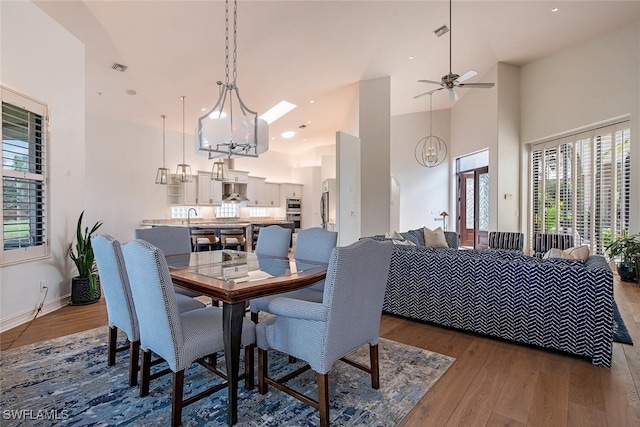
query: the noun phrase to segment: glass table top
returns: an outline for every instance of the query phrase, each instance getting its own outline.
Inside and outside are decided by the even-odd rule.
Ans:
[[[228,250],[219,250],[217,251],[207,251],[168,256],[166,258],[169,267],[185,269],[189,272],[233,283],[240,283],[266,279],[273,277],[281,277],[319,267],[321,265],[290,259],[259,256],[252,252]]]

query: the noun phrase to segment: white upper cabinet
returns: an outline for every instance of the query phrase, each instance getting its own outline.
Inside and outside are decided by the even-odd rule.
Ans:
[[[197,183],[198,179],[194,177],[193,181],[186,183],[174,183],[167,185],[167,191],[168,203],[172,205],[196,205],[198,196]],[[176,175],[172,175],[172,182]]]
[[[271,207],[275,207],[280,206],[280,184],[276,183],[265,183],[265,206]]]
[[[265,178],[255,177],[249,177],[248,179],[247,190],[248,206],[264,206],[265,196]]]
[[[210,205],[221,204],[222,200],[222,182],[218,181],[212,181],[210,172],[199,171],[197,177],[197,185],[198,197],[197,201],[198,205]]]
[[[301,198],[302,196],[302,191],[303,187],[301,184],[283,183],[284,184],[280,184],[282,193],[284,193],[284,197],[287,198]]]
[[[223,182],[230,183],[241,183],[248,184],[249,182],[249,172],[234,170],[228,170],[227,173],[227,179]]]

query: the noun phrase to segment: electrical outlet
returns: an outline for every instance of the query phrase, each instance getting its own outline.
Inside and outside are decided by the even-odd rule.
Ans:
[[[45,280],[41,280],[40,283],[40,292],[44,292],[46,288],[47,289],[48,289],[46,285],[46,284]]]

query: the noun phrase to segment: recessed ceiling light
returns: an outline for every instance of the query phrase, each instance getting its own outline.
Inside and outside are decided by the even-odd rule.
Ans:
[[[312,104],[316,102],[313,100],[310,101],[311,105]]]
[[[294,104],[283,100],[259,116],[259,118],[265,120],[269,124],[274,122],[298,106]]]
[[[127,90],[126,89],[126,93],[129,95],[133,95],[132,96],[137,94],[137,92],[135,90],[131,89]]]
[[[207,108],[206,107],[202,107],[201,110],[201,111],[205,112],[203,111],[207,111]]]
[[[555,7],[550,10],[553,12],[557,12],[559,9],[556,7]]]
[[[293,131],[286,131],[282,133],[281,136],[286,139],[290,139],[294,137],[295,136],[295,132]]]
[[[410,60],[414,59],[414,57],[415,56],[411,55],[409,57]]]

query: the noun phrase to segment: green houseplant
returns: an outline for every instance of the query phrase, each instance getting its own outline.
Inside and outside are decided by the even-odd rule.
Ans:
[[[636,279],[637,271],[634,258],[634,255],[640,253],[640,234],[628,235],[627,231],[623,229],[623,232],[614,239],[606,248],[607,252],[612,259],[618,259],[617,268],[621,280],[626,281],[635,281]]]
[[[99,281],[96,273],[95,258],[91,242],[91,237],[98,229],[102,225],[101,221],[96,222],[89,232],[89,227],[82,229],[83,211],[80,215],[77,222],[75,250],[74,251],[73,242],[69,244],[68,252],[78,271],[78,276],[72,278],[71,304],[75,305],[90,304],[98,301],[101,296]]]

